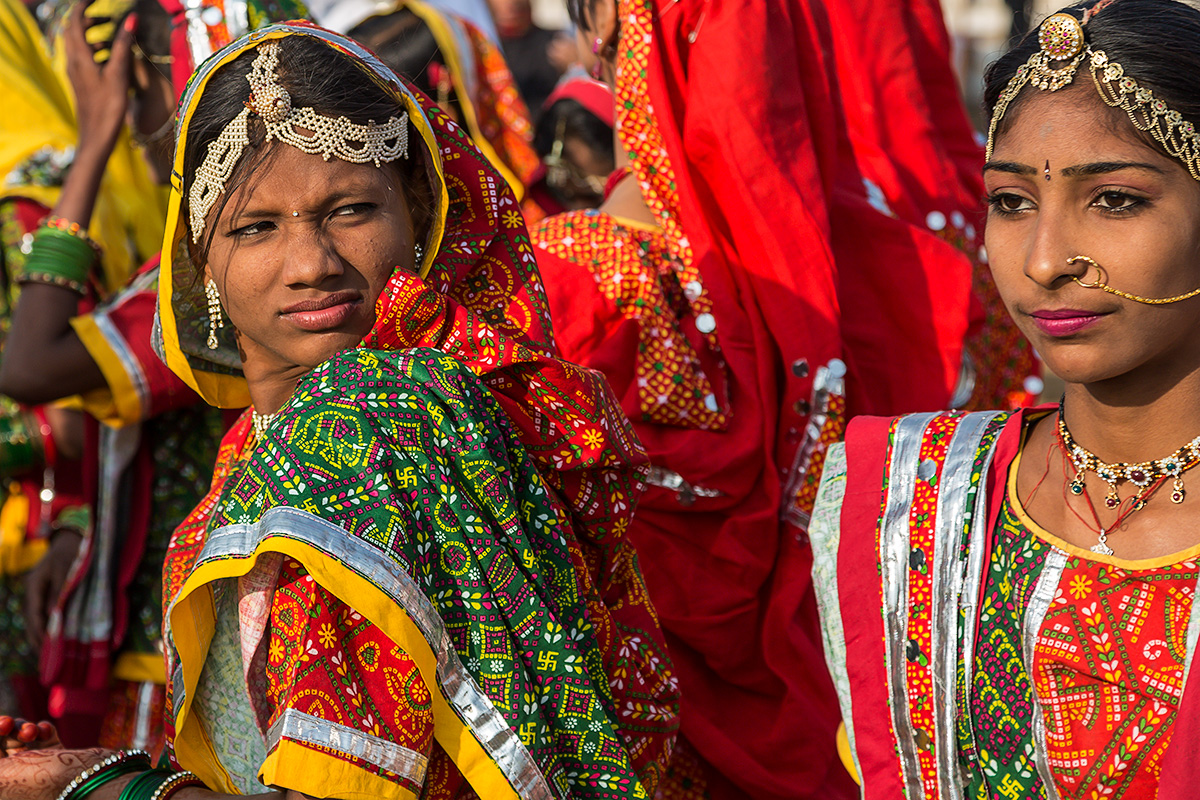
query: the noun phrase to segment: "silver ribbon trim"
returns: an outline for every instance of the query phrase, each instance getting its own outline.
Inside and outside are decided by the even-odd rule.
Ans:
[[[329,722],[323,719],[289,708],[280,717],[269,729],[266,736],[267,749],[272,751],[285,739],[330,749],[365,761],[410,780],[419,786],[423,784],[428,765],[426,755],[367,733]]]
[[[409,616],[425,638],[437,660],[436,670],[440,691],[520,797],[532,800],[552,800],[553,796],[545,778],[527,748],[461,662],[435,608],[410,575],[384,553],[362,540],[351,536],[342,528],[314,515],[290,507],[275,507],[267,511],[257,523],[230,525],[211,531],[193,569],[212,560],[249,557],[264,540],[273,535],[281,535],[310,545],[328,554],[386,593]],[[176,601],[172,602],[167,619],[173,614]]]

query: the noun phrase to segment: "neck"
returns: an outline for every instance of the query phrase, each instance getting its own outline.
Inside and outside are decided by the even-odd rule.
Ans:
[[[1065,397],[1066,422],[1075,441],[1105,462],[1142,462],[1164,458],[1200,434],[1200,364],[1148,364],[1137,371],[1112,380],[1089,384],[1068,384]]]
[[[648,225],[657,226],[657,221],[644,200],[637,180],[630,178],[619,183],[600,207],[600,210],[612,216],[631,220]],[[629,166],[630,159],[614,128],[614,161],[615,169]]]
[[[292,395],[301,378],[311,370],[301,367],[295,367],[286,371],[269,371],[256,368],[252,362],[243,363],[243,371],[247,381],[253,407],[259,415],[269,415],[278,411]]]

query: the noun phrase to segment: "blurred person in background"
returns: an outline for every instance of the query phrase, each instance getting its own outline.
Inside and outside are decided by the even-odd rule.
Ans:
[[[580,58],[574,39],[566,32],[546,30],[534,24],[531,0],[488,0],[495,20],[504,54],[526,104],[531,109],[541,109],[562,75]]]
[[[542,161],[542,167],[530,190],[530,200],[537,204],[543,215],[597,207],[602,203],[605,184],[615,168],[613,137],[614,115],[612,91],[605,83],[590,78],[579,69],[565,75],[546,102],[535,129],[534,146]],[[542,218],[533,215],[528,203],[526,209],[527,221],[532,224]]]
[[[47,44],[30,13],[14,0],[0,2],[0,99],[5,110],[0,126],[0,238],[3,245],[0,303],[4,361],[13,353],[13,334],[24,325],[18,312],[21,299],[62,293],[63,313],[74,316],[115,295],[141,259],[156,251],[161,241],[164,196],[156,192],[147,164],[130,144],[130,133],[118,131],[120,146],[110,155],[78,150],[79,129],[62,60],[52,64]],[[0,667],[16,684],[20,714],[40,718],[50,713],[63,724],[64,739],[84,744],[95,740],[108,695],[80,704],[48,684],[38,663],[44,652],[46,625],[81,539],[92,531],[92,491],[87,487],[96,474],[85,457],[85,421],[78,411],[56,410],[44,404],[72,391],[38,397],[20,396],[23,406],[3,397],[4,445],[0,454],[0,470],[5,486],[0,523],[0,597],[6,612],[0,616]],[[89,189],[94,210],[90,224],[72,230],[72,222],[50,212],[61,200],[69,174],[78,174],[83,181],[104,172]],[[65,291],[54,258],[47,259],[46,247],[73,253],[86,264],[82,278]],[[149,90],[148,74],[143,67],[137,73]],[[50,371],[57,364],[47,359],[39,369]],[[141,96],[154,100],[152,89]]]
[[[519,200],[524,198],[539,162],[532,146],[533,128],[526,108],[500,49],[472,21],[444,10],[443,5],[416,0],[337,0],[317,0],[309,5],[314,21],[348,35],[380,55],[382,60],[428,95],[464,129],[502,175]]]
[[[855,792],[834,748],[840,710],[824,661],[806,532],[827,446],[841,437],[848,416],[971,402],[978,386],[964,356],[981,323],[964,201],[979,180],[961,165],[980,157],[955,90],[944,26],[933,2],[819,3],[689,3],[670,0],[571,0],[584,57],[615,93],[616,165],[599,208],[550,217],[531,232],[563,355],[606,374],[651,458],[650,486],[630,529],[681,678],[682,732],[662,789],[664,798],[841,798]],[[1006,393],[1025,376],[1005,368],[994,382]],[[858,70],[879,86],[841,88],[847,74]],[[887,94],[886,100],[862,107],[867,88]]]
[[[29,582],[31,628],[41,645],[40,681],[49,688],[53,716],[84,715],[104,721],[81,740],[81,726],[64,722],[59,726],[68,742],[162,750],[164,674],[161,637],[161,572],[170,533],[208,487],[224,420],[164,365],[152,346],[158,259],[165,202],[136,218],[157,233],[150,256],[132,278],[85,313],[80,313],[79,290],[97,270],[86,247],[77,254],[35,232],[0,369],[0,392],[32,404],[76,394],[85,413],[82,439],[86,495],[93,513],[84,537],[55,536],[52,552],[37,565]],[[211,43],[285,8],[293,15],[298,8],[274,1],[269,8],[242,6],[242,16],[207,14],[203,36],[173,36],[186,21],[182,7],[142,0],[134,3],[78,3],[54,27],[62,29],[57,45],[66,62],[78,125],[73,166],[56,197],[52,215],[78,234],[104,219],[105,186],[136,187],[117,168],[132,157],[149,178],[148,197],[162,199],[169,183],[175,87],[211,50]],[[54,279],[36,281],[30,263]],[[126,124],[137,147],[126,144]]]

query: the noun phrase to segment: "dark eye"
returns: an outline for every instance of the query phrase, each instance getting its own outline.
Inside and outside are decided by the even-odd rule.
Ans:
[[[246,238],[251,237],[265,233],[275,229],[275,223],[268,221],[261,221],[232,230],[228,235],[233,237],[242,238]]]
[[[353,216],[362,215],[374,210],[378,205],[374,203],[365,202],[346,205],[338,208],[333,212],[332,216]]]
[[[988,203],[992,210],[1002,214],[1014,214],[1033,209],[1034,205],[1032,201],[1018,194],[1007,192],[999,192],[988,196]]]
[[[1142,204],[1144,201],[1140,198],[1125,192],[1115,190],[1102,192],[1096,199],[1096,203],[1099,207],[1109,211],[1128,211]]]

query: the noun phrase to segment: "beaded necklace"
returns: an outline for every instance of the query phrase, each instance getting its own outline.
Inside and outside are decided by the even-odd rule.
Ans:
[[[1194,439],[1167,457],[1153,461],[1130,463],[1125,462],[1107,463],[1073,441],[1065,422],[1064,405],[1060,400],[1057,424],[1057,443],[1075,468],[1075,476],[1068,484],[1068,490],[1074,495],[1083,497],[1098,529],[1098,543],[1090,548],[1094,552],[1110,556],[1114,552],[1107,544],[1108,531],[1115,530],[1134,512],[1144,507],[1149,498],[1169,479],[1173,479],[1172,503],[1181,504],[1186,496],[1182,474],[1200,463],[1200,436]],[[1132,501],[1107,528],[1103,526],[1087,492],[1085,478],[1088,471],[1094,472],[1110,487],[1104,503],[1108,509],[1117,509],[1123,504],[1116,485],[1120,480],[1127,480],[1139,488]]]
[[[1085,473],[1089,471],[1096,473],[1110,488],[1104,503],[1109,509],[1118,507],[1122,502],[1117,488],[1118,481],[1126,480],[1139,488],[1134,503],[1139,506],[1144,504],[1148,488],[1160,478],[1173,478],[1172,503],[1181,504],[1186,496],[1182,474],[1200,463],[1200,436],[1196,437],[1167,457],[1153,461],[1131,463],[1125,462],[1106,463],[1074,441],[1065,423],[1063,403],[1059,401],[1058,432],[1065,451],[1075,467],[1076,473],[1068,488],[1077,496],[1083,493]]]
[[[276,417],[278,412],[270,414],[261,415],[256,411],[252,410],[252,426],[257,440],[262,441],[266,430],[271,424]]]

